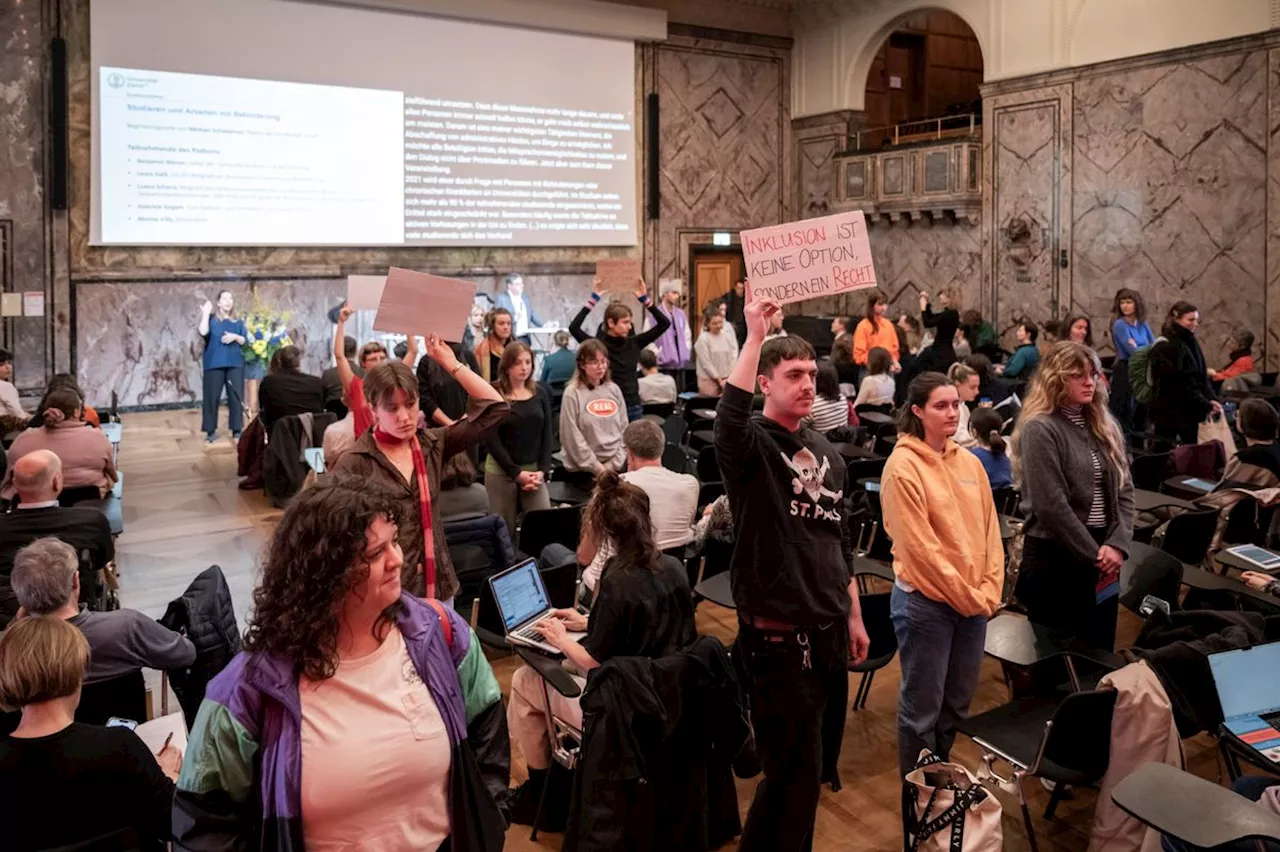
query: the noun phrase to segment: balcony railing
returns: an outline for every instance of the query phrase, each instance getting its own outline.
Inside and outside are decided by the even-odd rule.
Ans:
[[[885,147],[949,139],[981,137],[982,116],[978,112],[968,114],[940,117],[907,122],[889,126],[865,129],[855,133],[851,140],[850,151],[855,152],[881,149]]]

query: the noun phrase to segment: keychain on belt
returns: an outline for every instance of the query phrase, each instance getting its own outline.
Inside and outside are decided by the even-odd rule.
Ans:
[[[811,656],[810,641],[807,633],[801,632],[796,634],[797,641],[802,651],[802,669],[806,671],[812,669],[811,660]]]

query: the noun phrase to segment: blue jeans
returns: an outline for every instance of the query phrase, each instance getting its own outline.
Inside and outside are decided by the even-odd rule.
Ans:
[[[643,415],[643,404],[633,406],[627,405],[627,411],[628,421],[633,422],[639,420]]]
[[[1233,790],[1238,794],[1256,802],[1261,798],[1266,789],[1280,783],[1274,776],[1242,776],[1233,783]],[[1163,834],[1160,842],[1164,852],[1196,852],[1197,848]],[[1218,849],[1233,852],[1255,852],[1258,848],[1256,843],[1251,840],[1217,847]],[[1269,852],[1280,850],[1280,844],[1265,840],[1263,848]]]
[[[904,775],[915,767],[920,751],[925,748],[946,759],[954,739],[956,723],[967,716],[970,703],[977,686],[984,649],[987,619],[983,616],[963,617],[944,603],[932,600],[917,591],[907,592],[895,584],[891,594],[890,613],[898,643],[902,676],[897,720],[900,774]]]

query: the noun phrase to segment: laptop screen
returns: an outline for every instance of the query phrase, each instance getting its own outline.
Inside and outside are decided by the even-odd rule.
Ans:
[[[1280,709],[1280,679],[1273,675],[1280,670],[1280,641],[1244,649],[1233,650],[1210,654],[1208,659],[1225,720],[1245,715],[1261,715]]]
[[[529,559],[493,577],[490,581],[496,602],[501,613],[506,630],[510,631],[524,622],[548,609],[550,605],[545,587],[535,561]]]

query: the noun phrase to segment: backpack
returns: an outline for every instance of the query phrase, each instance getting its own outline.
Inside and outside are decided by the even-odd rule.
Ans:
[[[1151,353],[1156,345],[1167,340],[1164,336],[1160,336],[1150,345],[1136,350],[1129,358],[1127,368],[1130,385],[1130,395],[1140,403],[1149,404],[1155,399],[1155,389],[1150,364]]]

